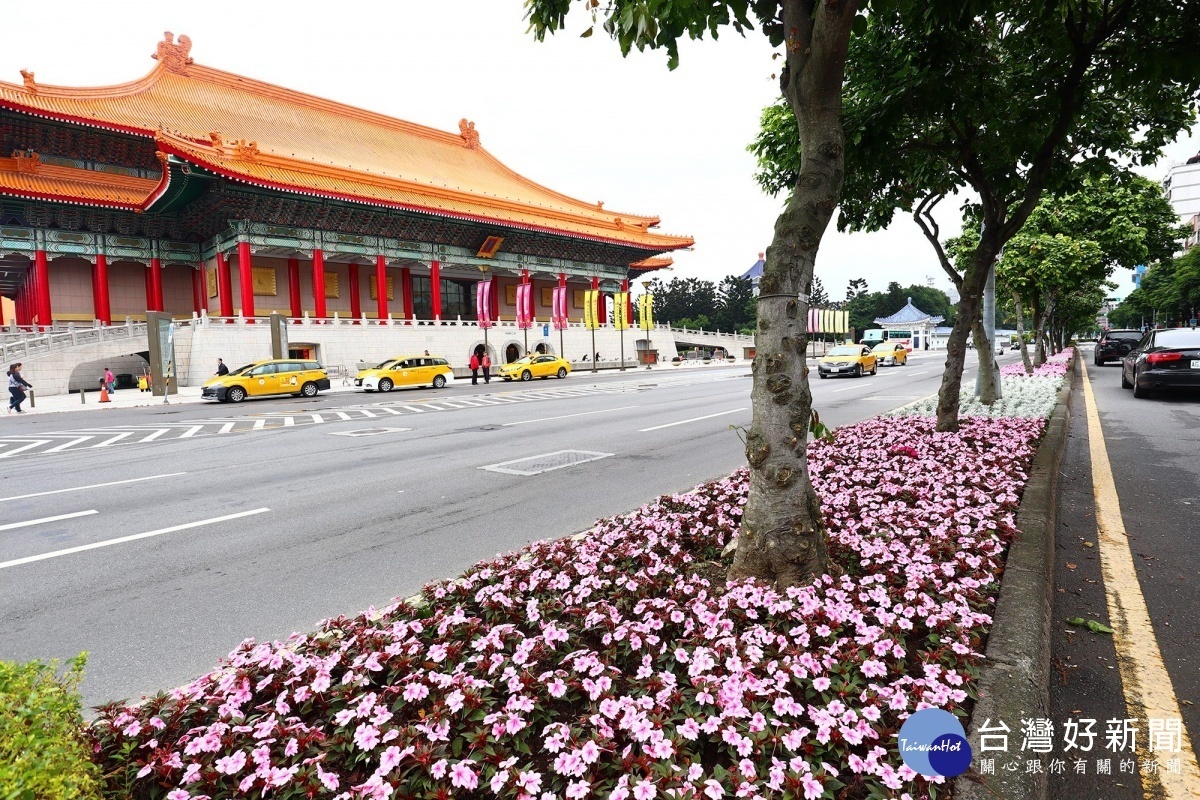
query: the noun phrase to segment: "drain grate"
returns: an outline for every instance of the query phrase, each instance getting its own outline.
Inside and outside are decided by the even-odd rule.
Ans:
[[[406,432],[413,429],[405,427],[378,427],[376,428],[367,428],[348,431],[330,432],[330,435],[353,437],[359,437],[379,435],[393,433]]]
[[[570,450],[564,450],[480,467],[484,470],[522,476],[530,476],[575,465],[610,457],[615,454],[588,451]]]

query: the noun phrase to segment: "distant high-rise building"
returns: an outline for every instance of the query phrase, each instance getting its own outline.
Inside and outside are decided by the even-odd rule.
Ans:
[[[1184,246],[1187,250],[1200,243],[1200,153],[1181,164],[1171,168],[1163,183],[1168,200],[1179,215],[1182,222],[1190,226],[1191,231]]]

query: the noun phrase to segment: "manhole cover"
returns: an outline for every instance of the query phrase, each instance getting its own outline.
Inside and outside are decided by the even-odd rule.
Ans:
[[[405,427],[378,427],[376,428],[368,428],[349,431],[330,432],[330,435],[353,437],[359,437],[379,435],[391,433],[406,432],[413,429]]]
[[[564,450],[480,467],[479,469],[513,475],[530,476],[612,456],[612,453],[571,450]]]

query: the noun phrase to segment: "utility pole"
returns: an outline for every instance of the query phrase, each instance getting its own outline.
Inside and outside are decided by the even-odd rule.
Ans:
[[[988,352],[986,366],[992,370],[995,384],[995,395],[997,400],[1002,399],[1002,387],[998,363],[996,359],[995,328],[995,311],[996,305],[995,288],[996,264],[1002,256],[998,255],[990,267],[983,297],[983,324]],[[982,352],[979,352],[980,364],[976,375],[975,388],[976,397],[980,395],[982,386],[981,374],[985,366]]]

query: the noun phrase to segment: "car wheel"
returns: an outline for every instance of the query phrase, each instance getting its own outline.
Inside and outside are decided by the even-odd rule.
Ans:
[[[318,392],[318,388],[316,383],[308,382],[303,385],[301,392],[302,395],[310,398],[316,396]]]
[[[853,377],[860,378],[863,376],[864,372],[861,364],[857,364],[855,373]]]
[[[243,401],[246,397],[246,392],[241,386],[234,386],[229,389],[227,393],[227,398],[230,402],[239,403]]]
[[[1136,369],[1135,367],[1133,374],[1132,389],[1133,397],[1141,399],[1148,398],[1150,395],[1150,391],[1139,386]]]
[[[820,379],[826,379],[827,375],[819,371],[818,370],[818,375]]]
[[[379,391],[384,393],[389,392],[393,389],[394,384],[391,380],[386,378],[379,381],[378,386]]]
[[[532,378],[532,373],[528,370],[522,371],[521,378],[522,381],[530,381]]]
[[[559,379],[563,379],[568,375],[567,371],[565,367],[560,367],[557,372],[557,376]]]
[[[1124,365],[1122,363],[1121,378],[1121,387],[1124,389],[1128,389],[1132,387],[1132,385],[1126,376],[1125,371]]]
[[[435,376],[433,382],[433,387],[436,389],[440,389],[444,388],[446,384],[446,380],[444,375],[440,375]]]
[[[1104,361],[1098,354],[1094,359],[1094,365],[1099,367],[1104,365]]]
[[[870,373],[873,376],[877,374],[878,370],[878,362],[876,362],[876,363],[873,367]]]

